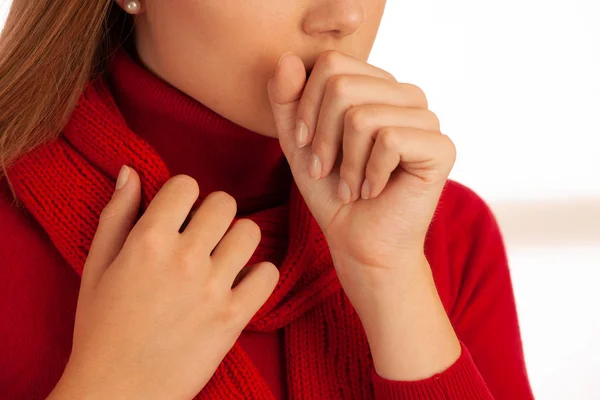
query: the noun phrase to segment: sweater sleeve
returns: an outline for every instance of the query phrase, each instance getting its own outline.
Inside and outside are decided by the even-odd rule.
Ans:
[[[534,398],[527,377],[513,291],[504,243],[496,220],[487,204],[471,190],[461,185],[456,185],[462,193],[458,201],[446,200],[447,214],[451,215],[454,222],[447,225],[448,236],[453,237],[448,242],[450,291],[452,299],[450,306],[445,305],[452,324],[461,343],[461,354],[457,361],[445,371],[423,380],[410,382],[389,380],[382,377],[372,368],[373,383],[376,400],[412,399],[417,400],[433,399],[464,400],[529,400]]]
[[[445,371],[423,380],[417,381],[399,381],[389,380],[378,375],[374,368],[371,368],[376,400],[425,399],[493,399],[485,383],[465,346],[461,341],[461,354],[457,361]]]

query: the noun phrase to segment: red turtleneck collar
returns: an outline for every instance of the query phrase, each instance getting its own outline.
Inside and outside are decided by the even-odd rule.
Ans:
[[[232,122],[158,77],[144,66],[134,50],[120,48],[109,65],[107,81],[122,114],[131,129],[154,147],[166,164],[172,175],[183,173],[190,175],[198,181],[201,198],[216,190],[224,190],[237,200],[239,216],[251,213],[288,202],[292,176],[277,139],[258,134]]]

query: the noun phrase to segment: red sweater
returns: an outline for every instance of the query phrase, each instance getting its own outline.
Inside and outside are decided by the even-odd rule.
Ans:
[[[460,184],[450,182],[443,194],[426,243],[426,251],[442,301],[463,346],[461,357],[443,373],[419,382],[389,381],[372,372],[376,399],[456,399],[481,398],[473,394],[490,391],[496,399],[532,399],[525,369],[513,295],[504,247],[497,225],[488,207],[477,195]],[[172,174],[185,173],[196,178],[205,193],[224,189],[238,200],[238,216],[286,203],[292,177],[276,139],[256,135],[239,137],[232,134],[233,123],[199,106],[193,109],[181,107],[184,95],[139,65],[139,61],[121,57],[111,64],[109,79],[114,97],[129,126],[157,150]],[[61,374],[69,355],[79,282],[79,277],[58,253],[44,231],[27,211],[11,205],[7,183],[4,178],[0,183],[0,312],[1,330],[0,335],[0,398],[42,398],[50,392]],[[283,329],[272,333],[242,332],[240,343],[262,374],[277,399],[286,399],[285,351],[283,345]],[[283,214],[279,223],[262,224],[262,240],[269,243],[264,257],[278,265],[286,254],[287,222]]]

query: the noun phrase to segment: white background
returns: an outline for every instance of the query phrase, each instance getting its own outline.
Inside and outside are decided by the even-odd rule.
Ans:
[[[440,117],[443,132],[453,138],[458,150],[458,159],[451,177],[475,189],[494,209],[503,230],[508,249],[529,373],[536,399],[577,400],[600,399],[600,271],[600,0],[507,0],[491,2],[459,0],[450,1],[434,0],[403,1],[390,0],[369,62],[391,72],[398,80],[415,84],[426,90],[432,110]],[[0,0],[0,27],[8,10],[9,0]]]
[[[443,132],[449,135],[457,146],[458,158],[451,177],[475,189],[496,211],[507,244],[531,384],[537,399],[575,400],[600,399],[600,205],[600,0],[504,0],[500,1],[436,0],[401,1],[390,0],[370,62],[392,72],[397,79],[416,84],[425,90],[432,110],[440,117]]]

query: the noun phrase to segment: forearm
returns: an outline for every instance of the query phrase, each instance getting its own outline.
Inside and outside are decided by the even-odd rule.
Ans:
[[[363,310],[357,310],[364,327],[370,346],[376,372],[386,379],[410,381],[424,379],[447,369],[459,358],[461,350],[459,342],[441,302],[434,284],[430,267],[424,257],[422,261],[388,271],[376,271],[365,280],[362,296],[369,297],[360,303],[364,305]]]

